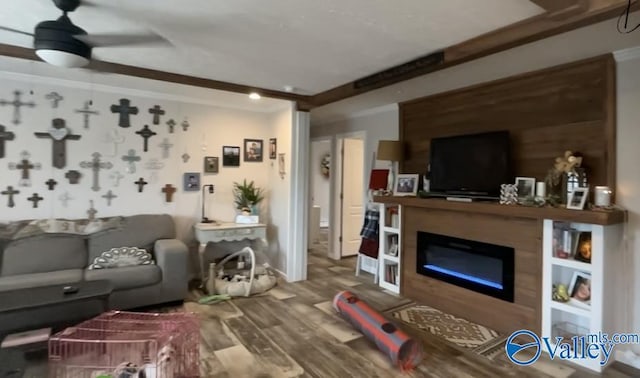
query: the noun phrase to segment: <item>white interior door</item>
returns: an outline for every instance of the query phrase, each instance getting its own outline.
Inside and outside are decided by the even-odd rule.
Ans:
[[[356,255],[360,245],[361,239],[360,232],[362,225],[364,213],[364,141],[360,139],[350,139],[343,139],[342,177],[342,228],[341,257]]]

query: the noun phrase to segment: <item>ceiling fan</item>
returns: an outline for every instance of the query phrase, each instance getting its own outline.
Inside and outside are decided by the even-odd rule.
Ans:
[[[53,0],[54,5],[62,11],[63,15],[56,20],[43,21],[36,25],[34,34],[6,27],[0,26],[0,29],[34,37],[34,45],[35,53],[44,61],[53,65],[65,67],[79,67],[86,66],[91,60],[92,48],[97,47],[119,46],[139,44],[162,43],[169,43],[165,38],[157,34],[89,34],[83,29],[73,24],[67,14],[76,10],[81,4],[81,0]]]

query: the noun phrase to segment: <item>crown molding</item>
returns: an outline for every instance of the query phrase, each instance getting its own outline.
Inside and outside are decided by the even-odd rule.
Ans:
[[[635,47],[617,51],[613,52],[613,55],[616,62],[623,62],[633,60],[640,58],[640,46],[636,47]]]

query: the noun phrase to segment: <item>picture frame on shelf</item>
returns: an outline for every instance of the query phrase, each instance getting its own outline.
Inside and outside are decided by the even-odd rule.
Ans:
[[[419,184],[419,174],[398,174],[395,181],[394,188],[394,196],[416,196]]]
[[[208,156],[204,158],[204,173],[218,173],[219,171],[219,161],[218,157],[214,157]]]
[[[263,140],[257,139],[244,139],[244,162],[263,162]]]
[[[572,279],[568,288],[568,291],[571,298],[570,302],[575,305],[585,308],[589,308],[591,301],[591,275],[585,272],[575,271],[573,274]]]
[[[567,202],[566,208],[576,210],[583,210],[585,206],[589,191],[589,187],[578,187],[573,190],[568,197]]]
[[[223,166],[237,167],[240,166],[240,146],[223,146]]]
[[[591,263],[592,249],[591,236],[591,232],[579,232],[576,239],[577,239],[574,246],[573,258],[578,261],[587,263]]]
[[[516,177],[515,183],[517,190],[518,201],[521,202],[527,199],[527,198],[531,198],[535,197],[535,191],[536,179],[529,177]]]
[[[200,189],[200,173],[198,172],[187,172],[183,174],[183,190],[186,191],[199,191]]]

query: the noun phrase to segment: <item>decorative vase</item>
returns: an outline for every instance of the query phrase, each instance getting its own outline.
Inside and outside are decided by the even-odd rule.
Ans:
[[[256,204],[255,204],[251,206],[251,215],[259,215],[259,206]]]

